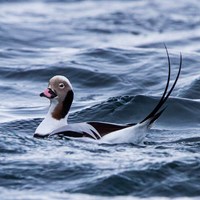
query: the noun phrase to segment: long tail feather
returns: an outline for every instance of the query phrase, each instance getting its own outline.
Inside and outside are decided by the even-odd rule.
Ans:
[[[149,119],[153,119],[150,122],[151,125],[156,119],[158,119],[165,109],[164,109],[159,112],[159,111],[164,104],[167,100],[174,88],[177,82],[181,71],[182,63],[182,55],[180,52],[180,60],[179,69],[175,80],[171,88],[167,94],[167,92],[169,85],[171,73],[171,64],[169,55],[166,45],[165,47],[166,51],[168,60],[168,77],[165,89],[162,96],[160,100],[151,113],[144,118],[140,123],[144,123],[143,122],[148,120]]]
[[[167,106],[164,108],[155,115],[154,116],[149,123],[149,125],[150,125],[156,121],[166,109],[167,107]]]

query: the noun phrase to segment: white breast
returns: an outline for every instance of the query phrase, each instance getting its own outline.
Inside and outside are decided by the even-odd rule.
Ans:
[[[40,135],[45,135],[49,134],[56,129],[57,129],[64,126],[65,125],[67,125],[67,123],[65,119],[57,120],[49,116],[47,116],[40,124],[37,128],[35,132],[36,133]]]

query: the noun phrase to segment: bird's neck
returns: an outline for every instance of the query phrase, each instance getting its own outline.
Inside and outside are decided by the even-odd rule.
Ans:
[[[63,126],[67,125],[67,122],[70,108],[73,101],[73,92],[71,89],[67,94],[64,100],[63,101],[59,101],[56,99],[52,99],[50,103],[50,107],[48,112],[46,116],[42,122],[40,124],[36,130],[35,133],[42,135],[50,134],[53,131]]]
[[[68,114],[67,114],[63,117],[61,117],[61,113],[63,108],[61,104],[56,102],[52,101],[51,102],[48,113],[47,114],[36,130],[35,133],[42,135],[45,135],[50,133],[58,128],[59,128],[68,124],[67,122],[68,118]]]

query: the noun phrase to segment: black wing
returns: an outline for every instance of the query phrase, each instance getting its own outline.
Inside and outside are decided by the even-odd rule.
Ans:
[[[112,132],[126,128],[131,126],[136,125],[136,123],[132,124],[126,124],[124,125],[112,123],[100,122],[87,122],[87,123],[95,128],[101,136],[102,137],[107,134]]]

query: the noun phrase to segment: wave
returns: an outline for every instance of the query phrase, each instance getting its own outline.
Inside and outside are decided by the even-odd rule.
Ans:
[[[125,96],[115,97],[108,99],[108,100],[89,108],[85,109],[70,116],[70,120],[75,121],[80,121],[83,119],[89,121],[106,121],[122,123],[134,123],[142,120],[147,114],[151,112],[151,111],[159,100],[159,97],[154,97],[138,95],[139,96]],[[179,128],[188,127],[199,127],[199,123],[200,119],[198,115],[200,111],[200,106],[199,102],[194,101],[187,99],[173,98],[169,98],[167,105],[167,109],[156,123],[159,126],[171,128],[176,127],[181,127]]]
[[[154,97],[138,95],[139,96],[128,96],[112,97],[107,100],[95,105],[79,111],[72,112],[69,117],[69,122],[97,121],[102,121],[118,123],[134,123],[140,121],[148,115],[157,103],[159,101],[159,97]],[[167,104],[167,108],[163,114],[156,123],[155,127],[165,127],[168,129],[181,128],[179,129],[188,128],[199,128],[199,124],[200,118],[199,119],[200,106],[199,102],[194,101],[186,99],[174,98],[170,98]],[[38,122],[34,120],[28,121],[21,120],[17,122],[9,122],[6,126],[8,130],[11,125],[12,129],[13,130],[20,131],[22,126],[26,131],[26,126],[30,126],[29,128],[33,131],[36,126]],[[27,107],[24,113],[25,117],[27,112],[29,114],[29,110]],[[31,107],[30,112],[33,112]]]
[[[192,82],[189,86],[185,87],[185,89],[181,92],[181,96],[185,98],[194,99],[200,99],[200,77],[199,77],[194,80]]]
[[[88,194],[93,194],[110,196],[117,195],[131,195],[146,198],[153,196],[161,196],[176,197],[187,196],[194,197],[200,195],[199,189],[198,185],[196,188],[193,184],[191,186],[191,179],[196,177],[190,177],[191,171],[195,174],[199,169],[199,162],[197,161],[192,162],[180,161],[173,161],[173,162],[152,165],[150,169],[144,170],[132,170],[114,174],[103,178],[91,183],[84,189],[78,189],[77,192]],[[180,181],[177,180],[179,176],[181,176]],[[185,172],[189,167],[189,171]],[[197,180],[196,182],[197,186],[198,184]]]

